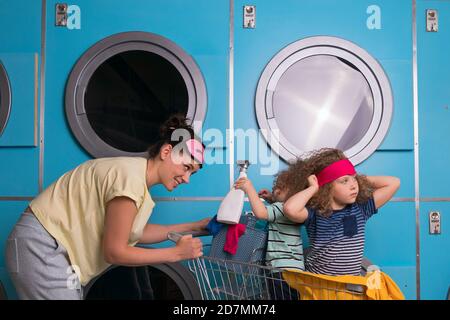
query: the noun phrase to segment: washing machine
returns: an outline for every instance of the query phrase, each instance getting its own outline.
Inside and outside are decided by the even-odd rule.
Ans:
[[[234,46],[234,94],[235,112],[234,125],[236,129],[258,130],[258,154],[253,154],[255,164],[250,166],[248,174],[257,189],[272,187],[273,173],[285,168],[289,162],[305,155],[310,151],[324,147],[341,148],[360,172],[369,175],[393,175],[401,178],[402,186],[394,200],[381,209],[379,214],[368,223],[365,255],[394,278],[408,298],[416,298],[416,263],[414,195],[414,159],[413,100],[412,1],[262,1],[256,1],[235,1]],[[393,231],[393,215],[397,222]],[[239,146],[234,151],[239,154]]]
[[[2,3],[2,39],[11,39],[1,44],[0,51],[1,102],[0,109],[0,148],[2,167],[1,204],[9,214],[1,216],[9,221],[2,232],[4,241],[15,221],[28,202],[61,175],[88,159],[112,156],[143,156],[160,124],[172,114],[182,112],[188,117],[199,135],[211,128],[225,133],[227,127],[228,71],[229,1],[197,1],[188,5],[183,1],[135,1],[131,3],[120,1],[83,1],[63,2],[42,0],[17,3]],[[207,155],[225,159],[212,166],[206,166],[191,181],[188,187],[170,193],[161,187],[152,188],[152,196],[158,204],[153,212],[151,222],[162,224],[188,222],[214,215],[220,203],[220,197],[228,191],[227,144],[219,140],[208,142]],[[5,181],[17,181],[13,185]]]
[[[39,117],[40,81],[39,77],[41,56],[41,1],[1,1],[0,7],[0,152],[0,243],[4,244],[12,227],[28,203],[39,191],[38,183],[39,175]],[[0,280],[3,284],[9,298],[15,298],[14,290],[6,271],[3,250],[0,256]]]
[[[2,40],[0,44],[0,169],[1,180],[0,185],[0,197],[33,196],[38,190],[37,180],[38,132],[39,70],[40,44],[40,4],[28,1],[19,4],[4,2],[0,4],[0,18],[1,27],[0,36]],[[17,12],[25,12],[23,17],[27,17],[27,25],[23,24],[22,20],[17,19]],[[9,181],[18,181],[19,183],[12,185]],[[21,34],[21,37],[11,36]]]
[[[5,128],[8,121],[11,108],[11,91],[8,76],[4,67],[2,63],[0,66],[0,86],[1,84],[0,93],[0,136]]]
[[[422,1],[417,1],[417,46],[419,123],[418,124],[419,166],[420,196],[419,227],[418,232],[420,247],[419,254],[421,299],[443,300],[447,298],[450,281],[450,255],[448,251],[444,250],[450,241],[450,237],[446,230],[450,207],[450,194],[448,184],[450,177],[450,171],[447,165],[450,151],[450,142],[447,138],[450,132],[450,119],[449,115],[450,97],[449,85],[450,81],[450,59],[448,53],[450,49],[450,45],[447,40],[450,36],[450,30],[448,22],[450,18],[450,3],[446,1]],[[436,222],[432,217],[435,213],[439,214]]]
[[[181,112],[185,114],[204,131],[211,127],[225,129],[227,124],[221,121],[226,115],[227,49],[228,29],[227,2],[220,1],[211,6],[203,0],[187,8],[182,1],[139,1],[130,6],[119,1],[107,2],[80,1],[65,5],[54,1],[47,1],[46,80],[47,86],[45,101],[45,157],[44,185],[47,185],[65,171],[90,158],[123,155],[144,155],[147,145],[151,143],[159,124],[171,114]],[[226,170],[226,166],[215,166],[201,172],[203,179],[194,179],[188,189],[172,192],[170,196],[216,196],[224,191],[220,188],[211,188],[213,177],[219,178]],[[211,145],[211,152],[223,152],[223,144]],[[156,188],[151,194],[169,196],[160,189]],[[63,154],[67,156],[65,161],[60,161]]]
[[[45,131],[43,187],[47,185],[63,173],[91,158],[116,156],[145,156],[147,147],[153,140],[161,123],[173,113],[183,113],[188,117],[199,135],[211,128],[226,131],[227,108],[228,32],[229,26],[228,1],[196,1],[188,5],[183,1],[158,1],[127,2],[120,1],[76,1],[69,3],[46,1],[46,58]],[[170,193],[160,186],[152,188],[151,193],[157,203],[150,222],[165,224],[193,221],[213,215],[220,203],[219,199],[229,188],[217,181],[228,181],[228,168],[225,162],[214,166],[206,166],[191,181],[189,185]],[[227,156],[225,145],[220,141],[215,144],[208,143],[207,154]]]

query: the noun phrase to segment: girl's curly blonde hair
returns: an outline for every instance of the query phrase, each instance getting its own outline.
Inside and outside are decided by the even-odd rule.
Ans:
[[[308,177],[308,176],[313,174],[316,175],[322,171],[325,168],[335,162],[347,158],[341,150],[330,148],[323,148],[309,153],[305,160],[304,171],[304,176]],[[326,217],[330,216],[333,210],[331,206],[331,190],[334,183],[328,183],[319,188],[319,191],[308,201],[307,206],[316,210],[321,215]],[[372,196],[373,188],[367,179],[365,175],[357,174],[356,178],[359,188],[359,192],[355,202],[359,203],[365,203]]]
[[[287,194],[287,198],[291,197],[298,192],[303,190],[308,187],[307,176],[305,178],[304,169],[305,163],[302,159],[298,159],[289,165],[287,169],[282,171],[277,174],[273,184],[273,190],[277,189],[284,190],[288,190]]]

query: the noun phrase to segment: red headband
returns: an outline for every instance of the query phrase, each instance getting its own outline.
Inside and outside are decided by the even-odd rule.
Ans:
[[[356,174],[355,169],[351,162],[347,159],[343,159],[333,163],[325,168],[317,175],[319,186],[320,187],[341,177],[347,175],[352,175]]]

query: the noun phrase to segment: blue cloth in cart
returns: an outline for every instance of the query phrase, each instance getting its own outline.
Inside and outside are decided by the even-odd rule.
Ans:
[[[238,246],[235,254],[231,254],[225,251],[224,250],[228,228],[221,228],[219,232],[214,236],[211,245],[211,249],[209,255],[210,257],[241,262],[262,263],[264,259],[267,245],[267,225],[259,226],[257,218],[251,215],[243,215],[240,219],[240,224],[246,225],[245,232],[238,239]]]
[[[207,230],[214,236],[216,236],[225,225],[226,224],[221,223],[217,221],[217,215],[215,215],[209,222],[206,227]]]

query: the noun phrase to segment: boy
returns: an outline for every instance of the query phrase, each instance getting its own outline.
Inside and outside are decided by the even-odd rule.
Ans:
[[[283,208],[283,204],[289,197],[293,193],[295,193],[304,188],[304,183],[291,178],[295,174],[293,166],[287,170],[280,172],[275,180],[272,193],[264,189],[257,193],[251,182],[248,178],[241,178],[235,182],[235,187],[243,190],[247,195],[253,212],[257,218],[267,220],[268,222],[268,239],[266,255],[266,264],[274,268],[281,269],[292,269],[305,270],[304,261],[302,240],[299,229],[300,224],[291,221],[284,215]],[[296,290],[290,288],[282,279],[280,270],[275,270],[269,277],[269,289],[272,299],[285,299],[298,300],[298,294]],[[260,199],[260,196],[272,204],[266,207]],[[296,170],[303,163],[299,161],[295,165]]]

